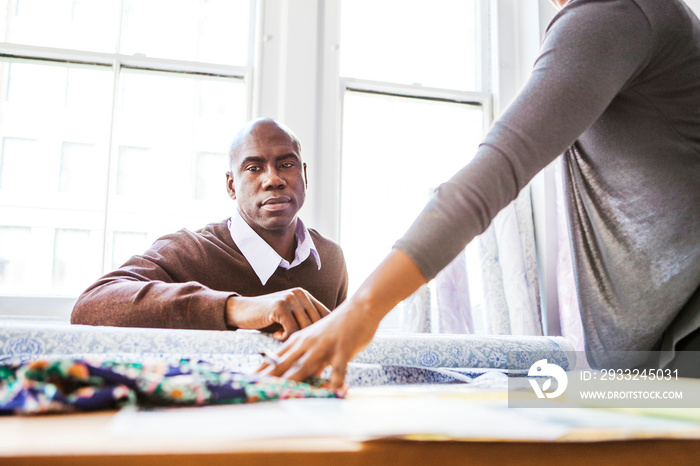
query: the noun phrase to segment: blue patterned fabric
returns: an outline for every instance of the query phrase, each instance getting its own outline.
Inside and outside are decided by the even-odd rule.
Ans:
[[[100,355],[114,361],[131,361],[146,357],[202,359],[228,370],[250,371],[259,366],[261,360],[259,351],[274,351],[281,344],[267,335],[249,331],[220,331],[102,327],[54,324],[6,323],[0,329],[0,363],[18,363],[41,357],[79,357]],[[365,350],[358,355],[348,369],[347,381],[349,385],[373,385],[395,383],[428,383],[465,381],[462,377],[472,379],[486,373],[488,369],[511,373],[526,370],[537,360],[546,358],[566,369],[574,367],[573,349],[564,338],[558,337],[414,334],[385,334],[379,333]]]
[[[396,334],[377,334],[368,347],[355,358],[353,362],[424,367],[471,368],[492,368],[506,370],[525,370],[538,360],[544,358],[556,363],[566,370],[573,367],[573,349],[566,340],[560,337],[461,335],[416,334],[412,335]]]

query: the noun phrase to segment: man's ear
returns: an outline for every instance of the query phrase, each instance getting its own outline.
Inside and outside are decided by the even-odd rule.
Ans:
[[[235,189],[234,180],[232,172],[228,171],[227,173],[226,171],[226,185],[228,194],[231,199],[236,200],[236,196]]]
[[[304,161],[303,166],[303,172],[305,187],[305,189],[308,189],[308,184],[307,169],[307,165]]]

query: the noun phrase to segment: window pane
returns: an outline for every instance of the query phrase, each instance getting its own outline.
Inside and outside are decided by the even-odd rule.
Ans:
[[[70,228],[54,228],[43,225],[41,219],[35,219],[33,226],[0,226],[0,295],[56,295],[75,296],[88,286],[98,275],[102,261],[101,248],[102,232],[98,230],[81,230]]]
[[[5,24],[0,25],[0,41],[19,44],[71,49],[105,53],[140,54],[152,57],[247,66],[250,23],[250,0],[17,0],[8,2]],[[120,35],[121,16],[124,15],[123,28]]]
[[[30,280],[29,267],[30,252],[31,248],[30,239],[31,229],[27,227],[12,227],[0,226],[0,292],[4,294],[11,293],[16,293],[20,291],[22,286]]]
[[[439,0],[432,2],[420,0],[344,0],[341,6],[341,44],[340,63],[342,76],[381,81],[465,90],[476,90],[476,70],[475,0]]]
[[[349,91],[345,93],[343,125],[341,215],[340,239],[348,265],[350,288],[354,289],[390,251],[395,241],[402,236],[431,197],[434,189],[469,162],[482,138],[483,112],[480,106],[380,95]]]
[[[74,204],[62,206],[70,209],[93,208],[103,205],[106,175],[111,108],[112,73],[105,67],[84,67],[62,64],[41,64],[29,61],[16,62],[0,62],[0,88],[4,97],[0,102],[0,135],[2,142],[0,157],[0,208],[4,205],[22,205],[38,208],[54,206],[58,198],[46,196],[58,192],[91,194],[73,199]],[[22,198],[12,193],[23,192]]]
[[[148,148],[122,146],[118,148],[116,191],[116,195],[135,196],[145,196],[149,195],[151,190],[150,186],[149,178],[158,171],[150,150]]]
[[[224,188],[225,174],[228,168],[228,158],[225,153],[199,152],[197,156],[196,176],[194,197],[198,200],[208,200],[225,199],[227,194]]]
[[[67,68],[62,66],[55,66],[36,64],[29,62],[7,63],[7,85],[6,100],[15,104],[28,106],[41,105],[61,105],[65,102],[67,74]]]
[[[112,257],[110,270],[114,270],[118,268],[131,257],[134,255],[143,253],[151,244],[146,233],[115,231],[112,237]]]
[[[57,229],[55,233],[53,261],[53,288],[58,294],[77,295],[89,286],[99,275],[102,263],[101,244],[97,241],[93,241],[94,237],[91,231],[72,229]]]
[[[121,53],[128,54],[142,54],[153,57],[217,63],[244,66],[248,65],[248,39],[250,23],[250,0],[132,0],[127,2],[125,25],[122,42]]]
[[[99,193],[105,179],[104,176],[99,176],[100,163],[96,144],[90,144],[67,142],[63,142],[62,146],[59,179],[59,191],[63,192],[92,194]]]
[[[4,41],[18,44],[64,48],[110,53],[116,52],[119,25],[121,14],[121,0],[17,0],[8,2],[6,25],[0,31],[4,31]]]
[[[24,190],[28,190],[33,187],[27,183],[26,174],[31,173],[33,167],[40,158],[38,141],[31,139],[27,139],[3,137],[2,154],[0,161],[0,189],[18,192]]]
[[[225,179],[227,150],[234,131],[245,123],[247,116],[247,92],[243,80],[232,78],[219,78],[168,73],[125,70],[122,76],[115,135],[118,149],[113,196],[111,200],[108,223],[110,231],[147,231],[150,242],[158,236],[184,227],[198,228],[210,221],[218,220],[229,215],[235,205],[226,194]]]

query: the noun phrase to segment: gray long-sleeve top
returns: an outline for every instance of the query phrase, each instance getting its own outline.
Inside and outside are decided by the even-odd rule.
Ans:
[[[564,151],[566,197],[574,260],[574,268],[589,360],[595,367],[617,364],[594,352],[660,349],[662,340],[674,342],[700,327],[700,21],[680,0],[571,0],[550,23],[530,80],[485,138],[473,161],[436,190],[436,194],[403,238],[395,245],[414,259],[428,279],[433,278],[474,237],[484,231],[495,216],[542,169]]]

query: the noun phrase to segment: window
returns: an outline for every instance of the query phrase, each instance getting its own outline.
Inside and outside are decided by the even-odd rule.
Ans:
[[[340,68],[342,95],[342,137],[340,171],[340,240],[348,264],[351,292],[367,276],[409,227],[431,197],[435,188],[470,161],[491,119],[489,90],[484,84],[489,51],[483,46],[487,32],[479,19],[485,6],[481,1],[445,0],[441,2],[344,0],[340,12]],[[381,323],[384,330],[395,330],[399,325],[401,310],[400,306]],[[481,293],[476,288],[471,294],[473,306]],[[476,258],[471,252],[467,262],[474,265]]]
[[[226,153],[233,132],[251,117],[253,44],[250,39],[256,15],[253,0],[18,0],[3,4],[6,13],[0,23],[0,296],[76,296],[100,275],[118,266],[132,255],[145,250],[157,236],[182,228],[197,228],[231,214],[232,204],[225,191]]]

